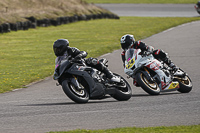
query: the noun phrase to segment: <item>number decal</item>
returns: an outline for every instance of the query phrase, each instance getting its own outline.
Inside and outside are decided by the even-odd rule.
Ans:
[[[130,60],[129,60],[127,64],[126,63],[126,68],[130,69],[131,68],[132,68],[135,63],[135,59],[134,58]]]

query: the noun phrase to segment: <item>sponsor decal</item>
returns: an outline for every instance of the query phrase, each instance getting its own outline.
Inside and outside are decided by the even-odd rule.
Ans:
[[[179,88],[179,83],[177,82],[172,82],[168,89],[172,89]]]

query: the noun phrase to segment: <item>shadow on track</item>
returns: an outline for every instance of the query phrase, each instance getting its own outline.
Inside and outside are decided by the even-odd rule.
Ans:
[[[147,94],[133,94],[132,97],[144,97],[151,96],[152,97],[166,95],[174,95],[181,94],[183,93],[175,92],[169,92],[165,93],[162,93],[158,95],[150,95],[146,93]]]
[[[82,105],[77,103],[76,103],[72,101],[73,102],[69,102],[55,103],[48,103],[34,104],[18,105],[19,106],[56,106],[60,105],[58,106],[63,105]],[[105,103],[124,102],[122,101],[118,101],[114,99],[113,100],[111,96],[106,96],[105,98],[101,99],[93,99],[88,102],[89,103],[84,103],[88,105],[89,104]],[[170,93],[161,93],[160,95],[156,95],[142,94],[133,94],[132,97],[152,97],[166,95],[172,95],[183,94],[181,93],[176,92],[172,92]],[[111,98],[108,102],[108,100],[106,101],[102,101],[105,99],[109,99],[107,98]]]
[[[60,105],[58,106],[63,105],[82,105],[77,103],[76,103],[72,101],[73,102],[69,102],[55,103],[48,103],[34,104],[19,105],[17,106],[56,106]],[[112,99],[108,101],[109,100],[105,101],[102,101],[103,99],[98,100],[97,98],[96,100],[92,100],[87,103],[84,103],[88,105],[88,104],[92,104],[96,103],[94,104],[99,103],[106,103],[117,102],[121,102],[114,99]]]

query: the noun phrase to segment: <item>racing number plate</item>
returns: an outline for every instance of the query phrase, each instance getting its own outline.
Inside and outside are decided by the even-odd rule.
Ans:
[[[134,58],[130,60],[129,60],[127,64],[126,63],[126,68],[130,69],[131,68],[132,68],[135,62],[135,58]]]

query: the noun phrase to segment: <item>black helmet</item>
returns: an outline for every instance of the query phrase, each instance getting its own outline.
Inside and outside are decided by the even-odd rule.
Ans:
[[[127,49],[132,46],[135,40],[133,35],[125,34],[127,35],[122,36],[120,41],[122,49],[124,50]]]
[[[69,41],[66,39],[59,39],[55,41],[53,45],[54,54],[57,56],[62,56],[65,52],[66,51],[68,46],[69,46]]]

